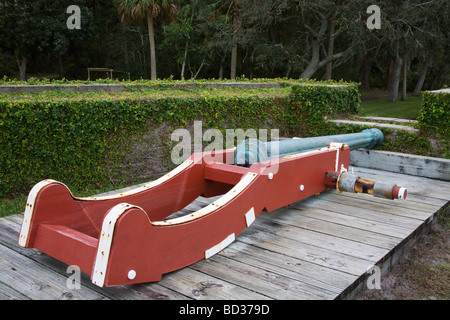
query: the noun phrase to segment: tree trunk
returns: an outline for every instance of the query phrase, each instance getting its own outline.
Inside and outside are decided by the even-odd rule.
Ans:
[[[402,85],[401,100],[406,100],[407,98],[407,60],[408,62],[407,58],[404,58],[403,61],[403,80]]]
[[[334,42],[335,22],[335,17],[333,14],[330,18],[330,28],[328,45],[328,49],[327,56],[332,56],[334,51]],[[326,65],[326,68],[325,79],[332,79],[333,62],[331,62]]]
[[[350,51],[350,48],[342,52],[331,55],[333,56],[328,56],[324,59],[320,61],[319,58],[319,54],[320,46],[318,43],[314,43],[316,44],[313,44],[313,54],[312,58],[310,62],[306,68],[302,73],[300,76],[301,79],[308,79],[312,77],[316,71],[330,63],[339,59],[344,58],[349,55]]]
[[[419,77],[415,88],[413,92],[414,97],[415,96],[419,96],[421,91],[426,77],[427,71],[429,67],[431,64],[431,58],[425,57],[421,68],[419,72]]]
[[[317,71],[319,63],[319,54],[320,46],[318,42],[314,40],[312,51],[312,57],[309,64],[308,65],[305,69],[300,76],[301,79],[307,79],[311,78],[313,74]]]
[[[224,63],[224,59],[225,60],[223,56],[220,63],[219,72],[219,79],[222,80],[223,80]]]
[[[285,78],[289,78],[290,74],[292,70],[292,68],[290,64],[288,64],[287,67],[285,74],[284,78],[285,76]]]
[[[368,53],[366,53],[363,60],[362,73],[362,87],[366,89],[368,89],[370,86],[370,64],[371,66],[370,59],[370,54]]]
[[[226,55],[222,56],[221,55],[221,59],[219,69],[219,79],[222,80],[224,79],[224,70],[226,58]]]
[[[204,65],[205,58],[203,58],[202,62],[199,68],[196,73],[192,78],[194,80],[196,79],[201,70]]]
[[[186,42],[184,56],[182,64],[181,73],[181,77],[180,75],[181,80],[184,80],[184,76],[185,70],[186,61],[187,57],[188,49],[189,42]]]
[[[403,64],[403,59],[399,56],[401,55],[397,54],[394,62],[391,85],[389,89],[389,95],[388,100],[389,102],[393,102],[397,101],[398,96],[398,92],[400,80],[402,66]]]
[[[59,53],[57,53],[58,59],[58,70],[59,78],[62,79],[64,78],[63,66],[63,62],[62,55]]]
[[[26,71],[27,69],[27,57],[23,55],[19,62],[19,58],[16,56],[18,66],[19,70],[19,80],[22,81],[27,81]]]
[[[78,44],[75,39],[69,42],[71,43],[70,44],[69,47],[73,57],[74,61],[74,71],[76,78],[81,79],[83,76],[83,72],[81,62],[80,50],[79,49]]]
[[[348,48],[344,51],[330,55],[329,54],[322,60],[320,60],[320,52],[321,44],[324,38],[325,32],[326,32],[329,20],[329,17],[323,17],[321,24],[320,30],[318,32],[313,29],[307,25],[305,25],[310,32],[313,36],[313,40],[312,49],[311,59],[308,65],[305,69],[300,76],[300,78],[307,79],[311,78],[316,71],[325,66],[339,59],[347,57],[351,53],[350,48]]]
[[[230,79],[234,79],[236,78],[236,74],[237,56],[237,44],[236,44],[232,47],[231,58],[231,66]]]
[[[149,13],[148,11],[147,16],[148,30],[149,34],[150,50],[150,65],[151,77],[152,81],[157,79],[156,66],[155,42],[154,37],[154,28],[153,17],[150,11]]]
[[[237,58],[237,41],[238,25],[238,21],[236,15],[237,14],[233,14],[233,42],[234,44],[232,48],[231,55],[231,66],[230,79],[234,79],[236,78]]]
[[[392,82],[392,77],[394,65],[394,59],[392,58],[390,58],[388,62],[388,66],[386,74],[386,78],[385,87],[386,90],[390,90]]]

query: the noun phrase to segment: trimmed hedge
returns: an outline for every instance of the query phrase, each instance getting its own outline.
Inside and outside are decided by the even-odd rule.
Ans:
[[[291,94],[276,94],[265,91],[248,93],[244,91],[210,90],[193,90],[184,95],[171,96],[171,91],[140,91],[111,95],[89,95],[73,94],[58,98],[59,93],[55,92],[50,95],[0,96],[0,197],[7,197],[15,193],[28,192],[33,185],[43,179],[50,178],[61,181],[74,188],[109,184],[112,175],[126,180],[128,170],[133,165],[127,157],[134,142],[159,125],[164,124],[172,129],[189,126],[195,120],[203,120],[203,130],[210,128],[241,128],[245,130],[251,128],[277,128],[283,136],[303,134],[313,127],[317,128],[324,124],[324,116],[332,116],[342,113],[357,113],[359,96],[356,84],[344,87],[308,86],[292,86]],[[170,134],[162,138],[162,144],[166,146],[166,154],[170,158]]]
[[[438,92],[440,93],[425,91],[422,96],[422,105],[418,119],[421,128],[435,133],[440,134],[447,138],[450,138],[450,92]]]
[[[353,114],[358,114],[360,109],[360,96],[357,84],[350,84],[346,85],[333,85],[329,86],[321,85],[293,85],[290,97],[290,106],[296,115],[295,119],[284,119],[283,123],[289,123],[294,130],[297,134],[299,129],[301,134],[315,136],[320,135],[326,124],[324,119],[331,118],[338,118]],[[302,123],[302,128],[298,128],[298,123]]]

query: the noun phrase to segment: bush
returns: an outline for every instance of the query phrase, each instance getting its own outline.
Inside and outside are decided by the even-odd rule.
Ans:
[[[442,92],[438,93],[426,91],[427,92],[423,92],[422,105],[418,119],[420,127],[425,130],[442,135],[448,140],[450,137],[450,93],[446,92]]]
[[[143,161],[138,159],[130,159],[129,155],[136,140],[143,139],[146,133],[162,124],[170,128],[187,127],[195,120],[203,120],[203,129],[216,128],[223,130],[227,128],[278,128],[281,135],[302,134],[303,129],[318,123],[324,123],[323,116],[356,111],[358,98],[352,84],[351,89],[347,88],[294,86],[290,95],[285,93],[290,89],[284,89],[279,92],[263,90],[259,91],[216,89],[197,89],[183,92],[160,89],[115,93],[71,93],[56,91],[49,93],[1,95],[0,100],[0,175],[0,197],[7,197],[15,193],[28,192],[33,185],[43,179],[50,178],[61,181],[74,188],[83,188],[87,186],[100,186],[110,182],[112,175],[126,181],[134,161]],[[170,147],[170,134],[161,138],[160,144]],[[170,151],[166,149],[167,157],[170,157]]]
[[[293,125],[295,126],[301,123],[303,127],[301,130],[303,134],[314,135],[320,135],[326,124],[324,119],[329,118],[337,118],[359,113],[359,107],[360,97],[357,84],[350,84],[346,85],[335,85],[331,86],[319,85],[293,85],[292,92],[290,97],[291,105],[295,110],[297,120]]]

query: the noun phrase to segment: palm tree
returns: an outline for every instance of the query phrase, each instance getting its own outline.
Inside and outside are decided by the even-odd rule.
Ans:
[[[148,27],[150,47],[150,61],[151,79],[153,80],[157,79],[156,66],[155,43],[154,38],[154,19],[162,14],[163,10],[172,13],[176,10],[176,7],[177,0],[116,0],[118,9],[122,22],[124,23],[128,20],[136,21],[143,18],[146,18]]]

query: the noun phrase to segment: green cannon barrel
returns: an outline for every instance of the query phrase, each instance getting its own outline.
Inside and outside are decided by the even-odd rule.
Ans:
[[[345,134],[295,139],[290,139],[278,141],[262,142],[256,139],[247,139],[241,142],[236,148],[234,158],[234,164],[247,167],[254,163],[300,153],[325,147],[332,142],[345,143],[353,150],[360,148],[372,148],[380,145],[383,141],[384,137],[382,132],[379,129],[374,128],[364,130],[359,133]]]

